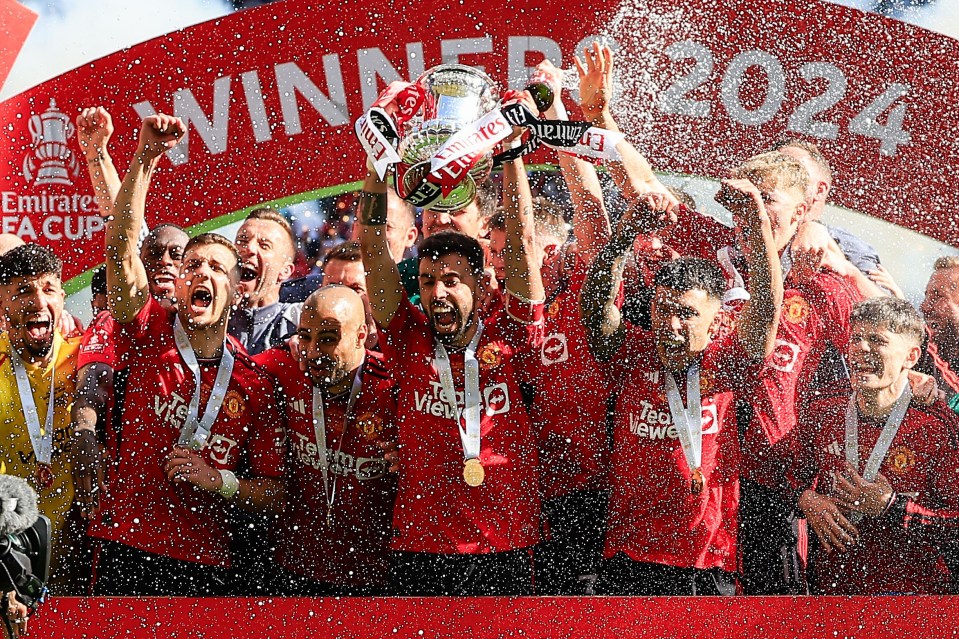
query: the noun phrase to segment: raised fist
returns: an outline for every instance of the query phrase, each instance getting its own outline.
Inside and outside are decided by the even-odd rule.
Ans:
[[[156,158],[175,146],[186,133],[186,126],[180,118],[163,114],[146,117],[142,123],[139,136],[139,146],[137,154],[151,160]]]

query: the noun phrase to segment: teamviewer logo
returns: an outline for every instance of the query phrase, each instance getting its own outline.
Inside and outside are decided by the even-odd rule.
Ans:
[[[73,185],[73,179],[79,176],[79,166],[75,156],[68,145],[68,141],[75,133],[75,128],[68,116],[57,108],[55,100],[51,99],[49,108],[40,115],[33,115],[29,121],[29,129],[32,137],[33,147],[24,159],[23,166],[24,178],[35,186],[41,186],[54,184],[65,185]]]

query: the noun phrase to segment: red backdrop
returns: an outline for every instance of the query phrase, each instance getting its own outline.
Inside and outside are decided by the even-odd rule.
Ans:
[[[304,0],[286,0],[176,32],[105,57],[0,103],[0,121],[6,142],[0,150],[0,229],[54,246],[65,259],[68,279],[102,261],[99,220],[74,132],[58,118],[73,119],[84,105],[105,105],[118,125],[112,152],[122,172],[132,153],[139,117],[154,111],[173,112],[191,121],[188,142],[155,178],[147,221],[197,225],[258,203],[356,181],[363,159],[351,125],[387,80],[417,75],[424,68],[452,59],[483,67],[498,81],[522,86],[526,71],[546,54],[569,69],[576,46],[600,33],[619,43],[617,112],[626,130],[658,169],[715,177],[736,159],[764,149],[783,135],[802,134],[819,142],[836,167],[834,202],[895,222],[959,247],[959,230],[953,210],[959,190],[949,170],[956,160],[959,42],[857,10],[808,0],[731,0],[718,4],[705,0],[644,0],[641,8],[599,9],[596,2],[573,0],[560,4],[534,0],[518,5],[501,0],[426,1],[407,11],[383,0],[325,5]]]

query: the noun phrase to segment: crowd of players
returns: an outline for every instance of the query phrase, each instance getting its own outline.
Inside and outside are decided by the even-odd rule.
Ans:
[[[111,216],[105,230],[105,268],[94,282],[96,319],[84,332],[65,311],[60,260],[47,248],[0,236],[0,292],[5,330],[0,336],[0,471],[30,479],[54,524],[52,592],[59,595],[663,595],[952,593],[959,504],[959,418],[953,410],[959,389],[959,259],[938,261],[920,314],[904,300],[872,248],[852,234],[819,222],[832,181],[827,161],[812,143],[791,139],[733,165],[716,198],[733,216],[733,228],[698,213],[686,195],[666,188],[634,147],[624,140],[606,168],[628,206],[613,226],[593,164],[559,153],[572,204],[571,234],[558,206],[532,194],[522,159],[503,163],[501,193],[486,184],[477,200],[453,214],[425,210],[416,259],[401,259],[417,240],[414,209],[369,170],[357,206],[356,238],[329,252],[320,278],[289,281],[297,246],[287,220],[267,207],[251,212],[232,241],[211,232],[192,237],[169,223],[144,231],[149,183],[162,155],[186,134],[182,120],[161,114],[143,120],[137,151],[122,183],[107,150],[113,124],[103,108],[81,112],[77,127],[99,204]],[[595,44],[579,63],[581,110],[595,127],[618,129],[610,113],[612,53]],[[544,62],[538,72],[559,90],[560,71]],[[26,612],[10,597],[7,614],[19,623]],[[544,115],[561,117],[560,99]]]

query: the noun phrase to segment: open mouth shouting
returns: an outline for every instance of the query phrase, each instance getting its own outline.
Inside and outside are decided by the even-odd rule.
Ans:
[[[433,302],[430,307],[430,314],[432,318],[433,325],[436,332],[444,334],[453,333],[459,329],[459,315],[456,309],[451,305],[440,302]]]
[[[164,299],[172,297],[174,293],[175,281],[176,277],[174,273],[167,271],[160,271],[153,275],[151,285],[151,292],[156,299]]]
[[[193,315],[201,315],[205,313],[212,307],[214,299],[212,291],[202,287],[196,287],[191,295],[189,307]]]

